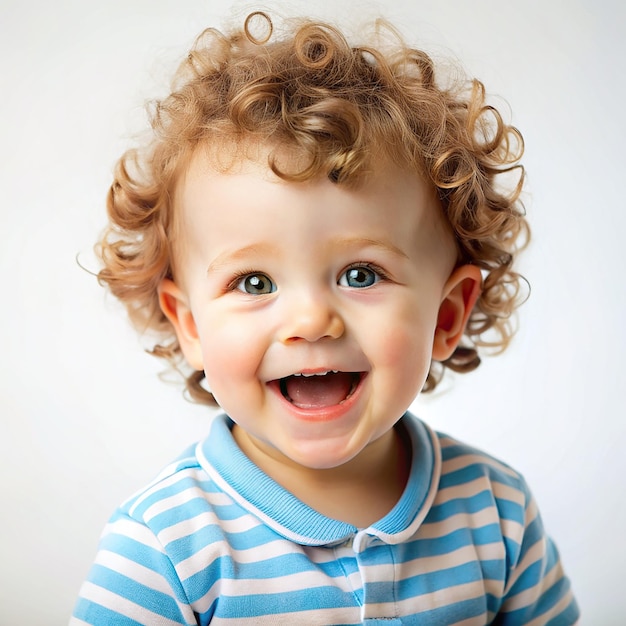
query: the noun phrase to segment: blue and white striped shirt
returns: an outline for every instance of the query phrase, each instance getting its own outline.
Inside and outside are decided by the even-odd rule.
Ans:
[[[331,625],[343,624],[530,625],[566,626],[577,623],[578,609],[562,570],[556,548],[544,532],[541,519],[523,478],[509,467],[480,452],[434,431],[409,414],[402,419],[413,448],[410,476],[402,498],[388,515],[368,528],[362,529],[318,514],[268,477],[241,452],[231,435],[232,422],[224,416],[214,419],[209,436],[170,465],[146,488],[137,493],[116,512],[105,529],[95,563],[82,587],[71,625],[286,624]]]

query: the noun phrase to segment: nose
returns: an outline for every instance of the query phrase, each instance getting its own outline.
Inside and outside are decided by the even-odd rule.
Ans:
[[[295,295],[285,310],[280,334],[280,338],[283,343],[290,343],[300,340],[314,342],[324,338],[336,339],[342,336],[346,330],[342,316],[334,305],[330,296],[318,294],[314,295],[308,294]]]

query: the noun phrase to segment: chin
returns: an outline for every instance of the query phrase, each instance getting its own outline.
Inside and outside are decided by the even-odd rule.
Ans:
[[[313,470],[329,470],[338,468],[348,463],[359,454],[362,450],[348,450],[344,444],[340,450],[332,448],[338,447],[337,444],[331,444],[327,441],[321,441],[318,443],[307,442],[297,450],[293,450],[287,454],[291,461],[303,467]]]

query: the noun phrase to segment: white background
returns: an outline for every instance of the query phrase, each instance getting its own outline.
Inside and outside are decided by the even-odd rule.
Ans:
[[[104,200],[114,162],[144,123],[143,101],[165,92],[170,71],[203,27],[240,19],[250,7],[221,0],[37,0],[3,0],[0,5],[0,291],[0,409],[1,415],[0,624],[66,624],[80,584],[93,560],[99,533],[114,507],[153,476],[159,468],[206,431],[209,413],[182,400],[179,387],[159,381],[160,364],[146,354],[119,307],[74,260],[94,268],[91,247],[104,223]],[[626,559],[626,449],[626,422],[620,396],[624,389],[625,243],[624,170],[626,45],[624,3],[569,0],[507,2],[500,0],[396,0],[388,6],[354,0],[294,0],[280,5],[290,13],[311,13],[354,23],[377,15],[378,10],[400,26],[407,38],[441,56],[454,55],[494,93],[506,98],[527,142],[528,208],[535,239],[521,266],[532,284],[532,299],[521,309],[519,335],[507,354],[486,361],[476,373],[452,379],[436,397],[418,402],[414,409],[433,425],[499,456],[526,474],[540,504],[548,530],[556,538],[588,625],[626,624],[626,591],[622,566]]]

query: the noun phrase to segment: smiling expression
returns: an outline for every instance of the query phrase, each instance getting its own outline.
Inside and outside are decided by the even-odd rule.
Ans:
[[[207,384],[217,401],[235,423],[239,439],[256,448],[256,462],[263,467],[263,456],[312,469],[336,468],[365,454],[375,442],[390,436],[393,427],[423,387],[432,358],[446,359],[457,344],[474,299],[476,273],[454,272],[456,257],[454,242],[445,225],[435,192],[418,177],[391,166],[382,167],[356,190],[323,179],[291,184],[275,177],[261,161],[244,161],[225,173],[212,168],[209,158],[196,155],[177,191],[179,238],[176,283],[165,279],[161,288],[161,306],[176,330],[185,357],[192,367],[205,370]]]

